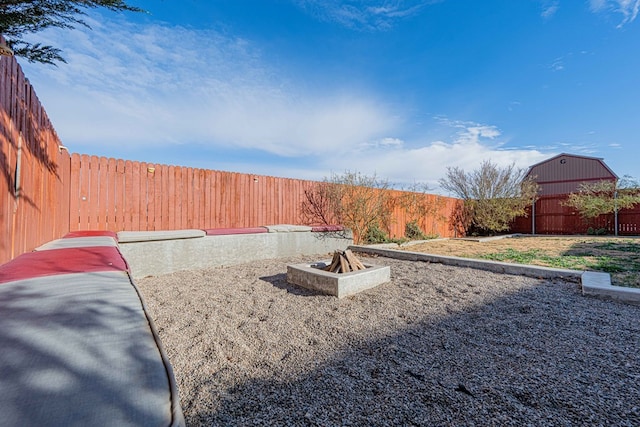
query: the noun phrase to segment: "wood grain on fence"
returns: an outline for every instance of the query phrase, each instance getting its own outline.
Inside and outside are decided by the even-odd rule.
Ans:
[[[84,230],[160,230],[250,227],[279,224],[302,224],[301,207],[305,197],[305,190],[316,184],[312,181],[156,164],[78,154],[70,155],[59,139],[45,111],[14,57],[0,57],[0,263],[5,262],[46,242],[61,237],[69,231]],[[430,217],[418,218],[426,233],[449,237],[448,217],[453,199],[430,196],[434,204],[445,200],[441,208]],[[405,223],[414,219],[396,205],[388,229],[392,237],[403,237]]]
[[[66,150],[60,149],[61,143],[32,87],[14,57],[0,57],[0,263],[5,262],[46,242],[65,234],[68,230],[70,170],[69,155]]]

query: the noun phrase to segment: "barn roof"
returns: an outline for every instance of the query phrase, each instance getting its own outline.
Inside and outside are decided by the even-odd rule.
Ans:
[[[566,194],[574,192],[579,189],[580,184],[605,180],[606,181],[617,181],[618,177],[604,162],[602,158],[562,153],[558,155],[530,166],[525,177],[533,177],[539,186],[539,195]]]
[[[563,157],[569,157],[587,160],[597,161],[611,174],[611,178],[619,179],[619,178],[611,168],[605,163],[603,158],[587,156],[570,154],[566,153],[562,153],[555,156],[537,163],[529,167],[526,176],[527,176],[537,167],[546,163],[552,162],[554,160],[559,159]]]

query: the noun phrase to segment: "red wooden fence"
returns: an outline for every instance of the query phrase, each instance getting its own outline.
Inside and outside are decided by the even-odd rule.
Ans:
[[[69,205],[68,188],[70,176],[70,158],[68,152],[59,150],[60,142],[32,87],[26,79],[21,69],[13,57],[0,56],[0,264],[47,241],[65,234],[69,228]]]
[[[249,227],[282,223],[300,224],[300,208],[305,190],[312,185],[311,181],[227,172],[111,159],[93,156],[73,154],[71,160],[70,230],[99,229],[116,231],[127,230],[168,230],[194,228]]]
[[[166,230],[196,228],[252,227],[264,225],[302,223],[301,210],[305,191],[315,185],[312,181],[228,172],[119,160],[93,156],[73,154],[71,158],[70,215],[70,230],[99,229],[115,231],[128,230]],[[429,202],[438,207],[435,212],[420,219],[424,232],[447,236],[451,235],[447,222],[456,199],[432,195],[426,195]],[[401,206],[395,206],[389,231],[392,237],[404,236],[406,222],[411,220]],[[392,190],[392,196],[399,197],[403,192]]]
[[[551,195],[539,197],[535,205],[535,223],[532,219],[532,208],[528,209],[527,217],[518,217],[511,226],[511,232],[531,234],[535,225],[535,234],[556,234],[560,235],[581,234],[587,234],[590,228],[594,230],[606,229],[609,235],[615,234],[615,218],[614,214],[601,215],[593,220],[588,221],[584,219],[572,208],[563,205],[569,195]],[[630,209],[624,209],[618,212],[618,235],[640,235],[640,205]]]
[[[14,58],[0,56],[0,264],[70,231],[84,229],[113,230],[166,230],[192,228],[250,227],[285,223],[302,224],[301,207],[305,191],[315,183],[310,181],[154,164],[67,153],[60,141],[34,91]],[[566,197],[546,196],[535,202],[535,232],[539,234],[565,234],[586,233],[588,227],[607,228],[613,234],[613,215],[603,216],[591,223],[584,222],[573,210],[561,205]],[[453,235],[450,220],[458,199],[428,195],[429,202],[438,208],[418,221],[426,233],[449,237]],[[619,212],[619,235],[640,235],[640,208]],[[392,237],[403,237],[405,224],[412,220],[400,205],[395,205],[388,231]],[[512,232],[532,233],[531,216],[514,221]],[[402,192],[392,191],[398,198]]]

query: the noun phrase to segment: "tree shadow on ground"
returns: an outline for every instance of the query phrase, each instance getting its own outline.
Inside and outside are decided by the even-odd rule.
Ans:
[[[1,425],[166,425],[171,413],[169,406],[170,392],[166,368],[159,356],[157,345],[151,333],[138,296],[125,273],[62,275],[52,281],[50,277],[9,283],[0,285],[0,389]]]

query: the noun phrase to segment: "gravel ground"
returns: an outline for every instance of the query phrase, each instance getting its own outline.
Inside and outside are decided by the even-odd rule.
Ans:
[[[345,299],[320,295],[286,284],[286,264],[318,260],[309,258],[276,260],[147,278],[137,281],[173,366],[180,390],[181,402],[188,425],[248,426],[252,425],[353,426],[492,426],[521,425],[546,426],[640,426],[640,307],[581,296],[578,283],[548,281],[436,264],[359,256],[367,262],[391,266],[392,282]]]

